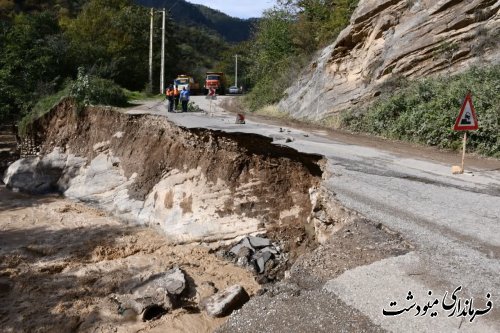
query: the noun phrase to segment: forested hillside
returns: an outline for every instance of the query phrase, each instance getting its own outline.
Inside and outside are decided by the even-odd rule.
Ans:
[[[10,118],[19,119],[34,109],[49,107],[55,96],[70,94],[81,99],[81,103],[123,103],[124,98],[120,87],[135,91],[158,92],[160,79],[161,13],[155,10],[153,87],[148,85],[150,8],[138,5],[133,0],[84,0],[22,1],[0,0],[0,119]],[[244,31],[238,24],[243,20],[232,19],[221,13],[197,6],[189,5],[184,13],[188,24],[176,20],[171,15],[167,15],[166,37],[166,65],[165,81],[170,82],[178,73],[190,73],[201,79],[205,71],[219,68],[225,56],[232,58],[228,41],[204,24],[198,25],[191,24],[197,20],[204,21],[197,15],[203,15],[205,21],[222,28],[227,23],[227,31]],[[236,27],[231,27],[231,22],[236,22]],[[182,7],[182,1],[177,4]],[[247,25],[246,36],[249,30]]]
[[[40,11],[49,10],[57,13],[61,15],[73,15],[79,12],[83,5],[88,0],[48,0],[44,1],[30,0],[0,0],[0,18],[6,19],[7,18],[12,18],[15,14],[22,13],[28,13],[36,11]]]
[[[192,4],[183,0],[135,0],[136,3],[147,7],[153,7],[158,9],[165,8],[169,11],[174,21],[182,26],[195,27],[215,32],[222,36],[226,41],[233,42],[241,42],[249,39],[251,34],[251,29],[257,20],[253,19],[245,20],[237,18],[231,17],[221,12],[202,5]]]

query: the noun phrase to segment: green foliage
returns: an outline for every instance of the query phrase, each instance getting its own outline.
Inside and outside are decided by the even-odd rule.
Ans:
[[[122,89],[126,97],[127,101],[137,101],[142,100],[155,99],[159,97],[160,96],[156,95],[147,92],[141,91],[131,91],[126,89]],[[160,97],[164,97],[162,94]]]
[[[49,12],[44,12],[31,15],[17,15],[11,25],[7,24],[0,25],[0,77],[0,118],[26,114],[40,97],[53,93],[61,83],[64,73],[68,70],[67,61],[67,42],[59,27],[57,17]]]
[[[363,110],[352,110],[342,116],[341,126],[354,131],[370,133],[388,138],[436,146],[441,148],[458,149],[461,145],[462,134],[452,129],[461,106],[462,101],[468,90],[473,92],[473,102],[478,116],[479,130],[470,132],[467,146],[469,150],[487,156],[500,157],[500,65],[482,69],[472,68],[465,73],[450,77],[422,80],[409,83],[407,87],[392,95],[383,97],[376,103]]]
[[[274,103],[282,98],[284,90],[290,85],[291,81],[288,81],[289,73],[295,74],[296,67],[294,64],[298,58],[296,54],[298,50],[293,46],[291,33],[293,24],[293,16],[291,12],[285,10],[273,9],[265,12],[263,17],[259,24],[257,33],[253,40],[252,47],[248,56],[252,61],[248,75],[250,79],[254,84],[252,91],[247,96],[246,100],[250,108],[254,110],[270,103]]]
[[[247,53],[247,57],[251,60],[248,71],[249,85],[253,86],[252,91],[246,96],[246,103],[254,110],[271,103],[277,103],[284,95],[284,91],[294,83],[302,70],[317,49],[332,41],[348,23],[350,17],[356,6],[358,0],[280,0],[275,8],[264,13],[264,17],[260,20],[253,40],[251,49]]]
[[[90,81],[87,88],[81,78],[77,78],[73,92],[83,105],[88,103],[123,104],[124,98],[121,89],[110,81],[133,91],[158,91],[160,81],[161,15],[156,10],[153,43],[153,84],[149,86],[149,38],[150,10],[134,4],[134,0],[50,0],[46,1],[0,0],[0,119],[19,119],[28,114],[37,102],[61,89],[63,81],[67,78],[76,79],[78,67],[83,67]],[[170,83],[179,73],[191,73],[201,82],[206,71],[215,69],[217,60],[229,49],[229,45],[207,25],[200,24],[208,28],[190,27],[172,22],[171,16],[167,15],[166,33],[165,80]],[[230,29],[232,20],[220,13],[182,2],[177,5],[193,9],[209,23],[222,29]]]
[[[71,86],[69,95],[75,99],[79,107],[82,107],[90,105],[96,105],[100,104],[104,105],[123,106],[127,104],[127,99],[123,89],[112,81],[94,76],[89,75],[85,73],[84,69],[81,66],[78,71],[77,79]]]
[[[297,13],[295,26],[296,30],[294,34],[296,39],[301,41],[303,46],[308,46],[312,48],[309,52],[313,52],[318,48],[332,42],[344,27],[348,25],[351,15],[355,9],[359,0],[278,0],[278,3],[282,6]]]
[[[63,89],[54,94],[49,95],[42,98],[35,104],[30,113],[22,118],[18,125],[19,135],[24,137],[27,133],[27,132],[33,121],[37,119],[49,111],[53,107],[59,103],[61,99],[68,96],[70,92],[71,81],[65,82],[65,84]]]
[[[91,70],[92,74],[113,80],[120,85],[129,89],[138,90],[143,89],[148,76],[148,64],[149,14],[147,9],[135,6],[131,0],[90,0],[84,7],[76,19],[69,22],[66,33],[70,42],[70,50],[72,58],[78,66],[83,66]]]
[[[199,82],[204,81],[205,73],[209,70],[213,70],[215,66],[214,59],[220,59],[222,54],[228,50],[229,46],[222,38],[198,27],[194,27],[178,26],[174,34],[174,39],[178,48],[176,58],[172,62],[176,71],[172,76],[176,76],[177,74],[186,73],[190,74]]]
[[[202,112],[202,109],[196,104],[192,102],[189,102],[188,105],[188,112]]]
[[[202,5],[194,4],[187,1],[179,0],[136,0],[135,2],[147,7],[154,7],[158,9],[168,8],[172,18],[179,26],[186,27],[196,27],[200,30],[206,31],[213,35],[217,35],[221,37],[226,41],[233,43],[241,42],[249,39],[252,26],[256,19],[245,20],[231,17],[221,12]]]

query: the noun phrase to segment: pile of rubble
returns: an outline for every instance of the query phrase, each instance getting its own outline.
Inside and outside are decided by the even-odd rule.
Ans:
[[[188,288],[185,274],[178,266],[167,271],[148,276],[128,288],[126,294],[113,295],[112,299],[118,304],[118,313],[126,317],[140,318],[144,321],[157,319],[169,312],[178,308],[193,308],[193,297],[188,297]],[[281,249],[279,245],[266,238],[253,236],[247,236],[226,250],[221,250],[220,254],[240,266],[251,270],[257,275],[257,282],[264,284],[280,278],[284,270],[288,257]],[[250,298],[244,288],[239,285],[233,285],[221,291],[217,290],[213,283],[207,282],[196,287],[196,295],[194,299],[196,311],[204,311],[211,317],[221,317],[229,315],[235,310],[240,309]]]
[[[269,239],[261,237],[251,236],[247,236],[231,247],[227,252],[223,253],[224,257],[228,258],[234,262],[239,266],[247,268],[254,271],[257,276],[257,282],[262,284],[274,281],[280,278],[284,270],[288,257],[286,253],[282,252],[280,244],[272,243]]]
[[[183,297],[186,293],[186,278],[184,273],[180,268],[176,267],[165,272],[152,275],[132,287],[128,294],[114,295],[111,297],[118,305],[118,313],[125,317],[132,318],[140,318],[144,321],[155,320],[167,313],[178,308],[191,307],[190,303]],[[201,286],[201,290],[197,290],[197,306],[199,310],[204,310],[209,316],[216,317],[221,317],[229,315],[233,311],[241,308],[250,298],[248,294],[243,287],[236,285],[231,286],[220,292],[212,284],[207,286]]]

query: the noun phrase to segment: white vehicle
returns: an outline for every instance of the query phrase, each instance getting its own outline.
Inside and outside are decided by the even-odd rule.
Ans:
[[[238,94],[240,93],[240,89],[236,86],[230,86],[228,90],[229,94]]]

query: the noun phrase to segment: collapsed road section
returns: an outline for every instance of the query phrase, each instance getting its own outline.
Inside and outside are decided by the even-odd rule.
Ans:
[[[49,300],[59,325],[81,331],[113,324],[115,319],[135,323],[123,325],[145,328],[160,325],[182,325],[179,331],[212,331],[225,322],[218,317],[227,315],[251,298],[250,302],[221,329],[233,331],[243,323],[261,320],[244,309],[255,306],[265,309],[275,297],[300,297],[302,288],[315,295],[304,301],[321,300],[331,305],[331,296],[319,290],[326,280],[349,268],[408,251],[400,236],[388,234],[381,226],[374,226],[354,212],[344,209],[323,185],[325,159],[321,155],[300,153],[289,147],[273,144],[272,139],[254,134],[232,133],[202,129],[188,129],[174,125],[163,117],[147,115],[126,115],[110,108],[94,107],[78,111],[70,100],[64,100],[32,125],[29,139],[38,155],[23,158],[10,165],[4,177],[5,184],[12,190],[36,194],[56,192],[88,206],[53,199],[4,191],[6,211],[0,218],[0,226],[9,240],[14,233],[15,242],[0,251],[0,257],[10,258],[0,268],[0,273],[5,275],[5,301],[20,300],[8,312],[32,313],[23,307],[28,296]],[[57,281],[71,276],[72,285],[62,297],[61,291],[48,298],[49,288],[36,288],[25,294],[22,290],[36,280]],[[12,327],[50,327],[54,320],[42,314],[48,311],[40,309],[29,322],[8,315],[5,322]],[[100,214],[104,211],[140,229],[125,231],[116,225],[106,236],[106,242],[100,239],[106,228]],[[85,303],[77,303],[71,296],[77,287],[76,282],[85,286]],[[141,319],[148,322],[161,317],[161,324],[137,324]],[[291,319],[278,317],[277,325]],[[63,312],[74,318],[70,321],[64,319]],[[270,324],[267,320],[261,331],[266,331]],[[104,268],[116,267],[116,274]],[[90,215],[80,213],[95,209]],[[62,232],[53,232],[58,225]],[[211,318],[200,315],[201,310]],[[198,325],[192,330],[188,324]]]
[[[279,238],[295,239],[299,237],[314,240],[335,223],[325,213],[329,200],[322,200],[321,187],[323,157],[317,155],[300,153],[291,148],[272,144],[272,139],[254,134],[228,133],[203,129],[188,129],[176,126],[162,117],[147,115],[126,115],[109,108],[93,107],[78,111],[68,98],[32,125],[31,137],[38,145],[38,156],[21,159],[12,164],[5,174],[4,181],[8,187],[30,193],[60,192],[69,198],[91,204],[124,220],[161,229],[175,244],[199,241],[210,242],[235,238],[245,235],[268,232]]]

